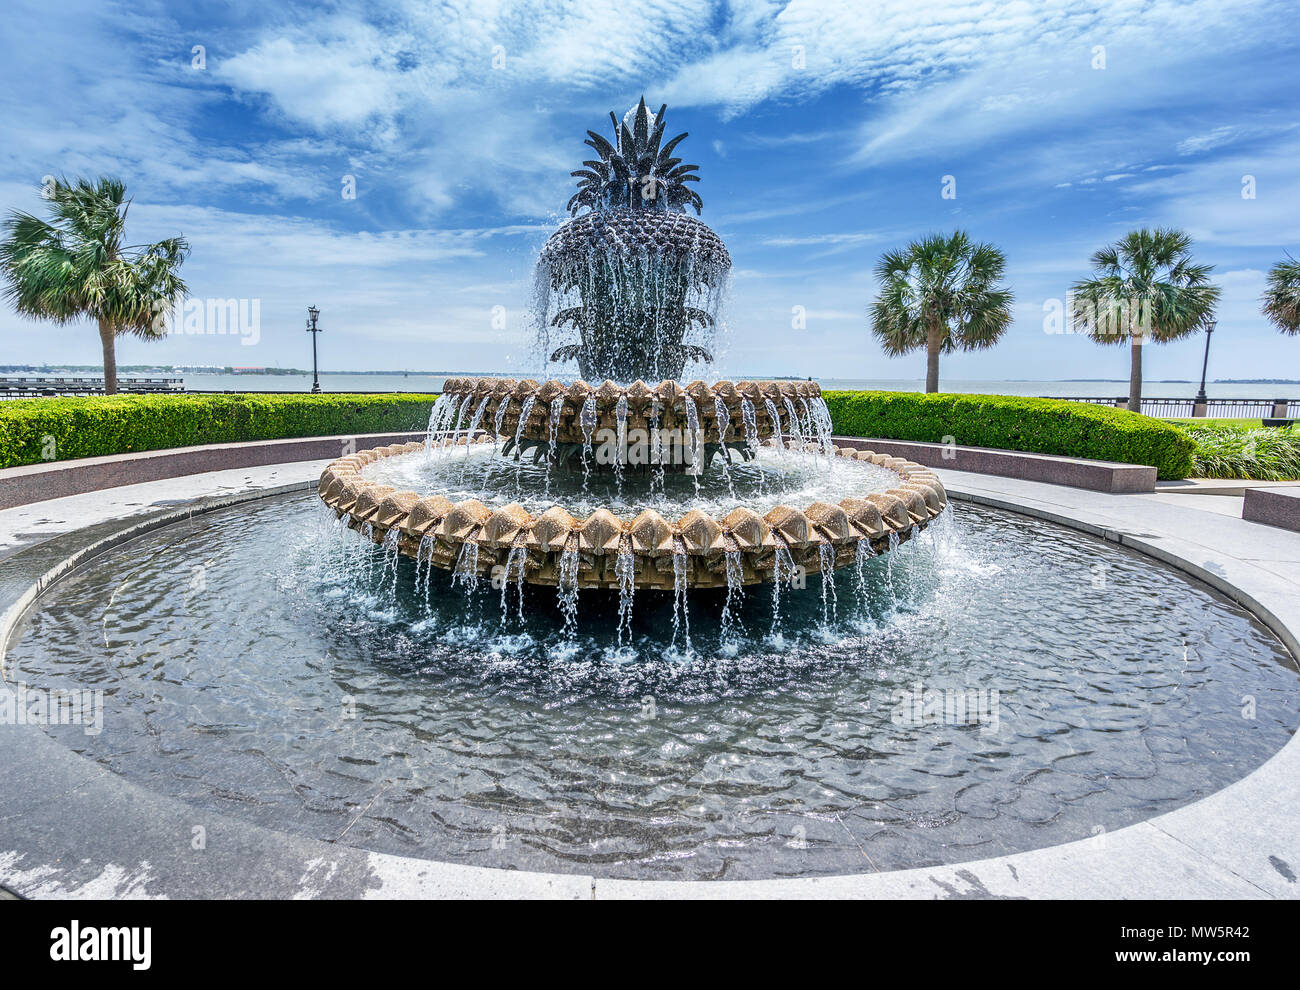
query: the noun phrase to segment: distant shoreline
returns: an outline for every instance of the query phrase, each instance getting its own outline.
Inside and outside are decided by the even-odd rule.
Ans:
[[[262,376],[295,377],[311,377],[312,371],[302,369],[262,368],[244,371],[207,366],[200,368],[188,366],[182,368],[136,365],[120,365],[117,370],[120,375],[255,377]],[[543,372],[511,372],[471,370],[389,370],[367,371],[349,370],[337,371],[320,369],[319,376],[374,376],[397,377],[506,377],[543,374]],[[33,376],[69,376],[103,374],[102,366],[0,366],[0,375]],[[953,382],[986,382],[992,384],[1104,384],[1127,385],[1128,379],[1094,378],[1037,379],[1019,378],[991,379],[957,379]],[[1210,384],[1231,385],[1300,385],[1299,379],[1253,378],[1211,379]],[[737,374],[729,376],[732,380],[754,379],[765,380],[782,377],[768,374]],[[1148,379],[1148,383],[1196,385],[1195,381],[1184,379]],[[867,380],[856,377],[815,376],[811,380],[831,382]],[[912,378],[882,379],[876,381],[912,382]],[[805,379],[809,376],[790,375],[791,380]],[[551,374],[569,377],[558,371]]]

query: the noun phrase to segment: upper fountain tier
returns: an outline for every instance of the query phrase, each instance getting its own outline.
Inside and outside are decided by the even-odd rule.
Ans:
[[[679,430],[698,437],[702,445],[731,447],[741,458],[751,457],[759,442],[783,434],[814,437],[817,424],[825,427],[825,439],[829,441],[830,422],[818,383],[807,381],[720,381],[710,385],[697,379],[684,387],[671,379],[651,386],[639,380],[625,387],[608,380],[596,387],[580,380],[567,384],[552,380],[541,383],[527,378],[450,378],[444,382],[440,409],[435,407],[434,420],[443,429],[472,434],[482,427],[511,442],[511,448],[536,448],[553,455],[556,445],[590,445],[593,436],[606,430],[617,436],[640,430]]]
[[[672,155],[686,132],[663,143],[666,105],[651,115],[643,100],[620,121],[611,111],[615,142],[589,130],[586,143],[600,155],[571,174],[581,180],[567,207],[574,217],[555,232],[543,248],[537,265],[538,315],[544,346],[549,351],[553,327],[571,327],[577,339],[554,349],[548,359],[562,363],[576,359],[584,379],[621,381],[679,379],[688,360],[710,362],[713,356],[704,344],[686,342],[688,334],[697,333],[707,341],[716,326],[716,314],[731,262],[722,240],[703,222],[686,214],[688,206],[699,213],[703,201],[687,183],[698,182],[698,167]]]

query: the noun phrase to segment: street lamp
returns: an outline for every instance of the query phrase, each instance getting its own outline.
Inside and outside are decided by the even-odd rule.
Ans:
[[[1208,365],[1208,356],[1211,336],[1217,325],[1217,321],[1212,320],[1207,323],[1205,348],[1201,381],[1199,390],[1194,400],[1193,417],[1202,418],[1206,417],[1208,408],[1208,398],[1205,391],[1206,377]]]
[[[309,315],[306,326],[306,331],[312,334],[313,363],[313,380],[312,393],[320,393],[320,388],[317,369],[317,359],[316,336],[322,330],[316,325],[320,310],[316,307],[310,305],[307,310]]]

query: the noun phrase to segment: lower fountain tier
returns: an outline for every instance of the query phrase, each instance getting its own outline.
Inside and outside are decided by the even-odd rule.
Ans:
[[[322,473],[318,489],[321,498],[347,525],[375,543],[394,545],[399,552],[420,562],[462,574],[541,584],[618,589],[621,577],[639,588],[670,590],[678,587],[705,588],[779,580],[854,564],[860,554],[883,554],[924,527],[945,509],[948,497],[938,478],[926,467],[898,458],[836,446],[833,454],[889,468],[899,476],[898,487],[844,499],[838,504],[815,502],[802,511],[780,504],[763,515],[739,506],[720,518],[695,509],[673,523],[649,508],[629,522],[602,508],[579,521],[558,504],[535,517],[516,503],[492,510],[474,498],[454,504],[440,495],[421,495],[368,481],[360,469],[380,458],[424,450],[419,442],[362,451],[334,462]]]
[[[601,437],[617,436],[620,427],[628,433],[656,430],[687,435],[696,430],[704,442],[716,443],[723,434],[726,443],[740,446],[779,434],[802,434],[808,425],[815,426],[824,409],[818,383],[805,381],[719,381],[711,385],[699,380],[684,385],[668,380],[652,387],[639,380],[623,387],[609,380],[596,387],[580,380],[567,385],[553,379],[542,383],[527,379],[480,377],[446,379],[443,388],[446,430],[480,428],[491,430],[506,438],[533,445],[601,443]]]

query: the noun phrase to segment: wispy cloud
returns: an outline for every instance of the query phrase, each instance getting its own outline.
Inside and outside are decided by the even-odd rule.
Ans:
[[[1012,348],[951,359],[957,373],[1060,359],[1062,344],[1043,345],[1037,301],[1058,294],[1097,247],[1139,222],[1181,223],[1223,272],[1261,272],[1300,230],[1296,127],[1288,77],[1290,5],[1279,0],[1155,0],[1099,5],[1090,0],[975,5],[961,0],[789,0],[651,0],[573,5],[544,0],[335,0],[330,4],[167,6],[159,0],[61,0],[57,17],[38,0],[13,0],[0,23],[0,193],[6,205],[38,210],[42,175],[120,173],[138,198],[131,218],[142,234],[184,232],[196,246],[186,269],[199,292],[264,298],[264,320],[296,331],[266,333],[264,362],[300,360],[299,308],[328,301],[334,352],[372,367],[387,344],[415,364],[472,363],[487,345],[501,355],[520,353],[532,258],[573,189],[568,173],[590,154],[581,138],[641,96],[671,105],[670,125],[693,132],[682,153],[702,165],[705,219],[727,238],[736,265],[730,322],[745,332],[723,347],[738,372],[803,373],[888,367],[864,332],[876,255],[920,232],[961,226],[1004,247],[1023,304]],[[44,346],[6,309],[0,319],[8,350],[32,354]],[[175,341],[150,354],[183,361],[220,343]],[[791,335],[791,306],[812,315],[808,335]],[[494,329],[486,315],[494,304],[507,307],[509,331]],[[1233,315],[1261,335],[1267,328],[1239,301]],[[958,199],[940,197],[942,175],[956,175]],[[1254,176],[1257,199],[1241,199],[1243,175]],[[356,181],[356,199],[341,196],[344,175]],[[206,65],[194,67],[192,46],[204,45]]]

